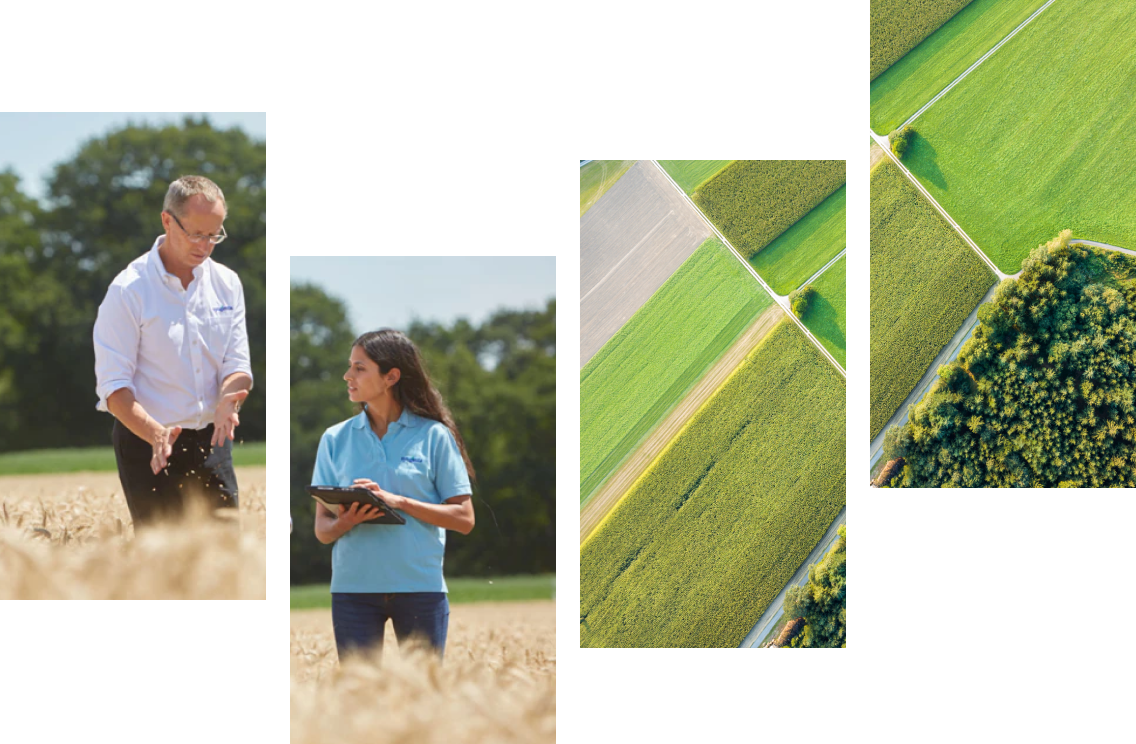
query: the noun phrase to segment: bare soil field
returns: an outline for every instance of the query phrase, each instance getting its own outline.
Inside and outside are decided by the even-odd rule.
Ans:
[[[664,420],[651,432],[635,451],[589,500],[581,512],[580,540],[582,544],[646,469],[674,438],[695,412],[708,400],[759,341],[784,317],[784,311],[776,304],[764,311]]]
[[[649,161],[638,161],[581,219],[581,368],[660,287],[712,232],[702,217]]]

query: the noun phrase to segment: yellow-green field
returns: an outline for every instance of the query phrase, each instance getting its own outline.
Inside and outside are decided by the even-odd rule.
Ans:
[[[581,370],[581,503],[586,502],[599,486],[739,336],[773,300],[717,239],[707,239]]]
[[[824,534],[845,503],[845,384],[836,370],[787,318],[771,331],[648,469],[581,548],[581,645],[588,647],[737,647]]]

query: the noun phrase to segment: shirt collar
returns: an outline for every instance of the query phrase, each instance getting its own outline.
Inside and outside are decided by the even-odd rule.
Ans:
[[[408,428],[417,426],[421,418],[412,412],[404,405],[401,416],[392,424],[398,424],[404,427]],[[353,419],[352,424],[356,429],[361,429],[369,426],[368,418],[365,410],[363,410]]]
[[[149,261],[160,280],[167,281],[170,277],[180,282],[178,278],[167,270],[161,257],[159,250],[161,246],[166,240],[166,235],[162,234],[157,237],[153,245],[149,254]],[[206,267],[212,259],[208,257],[201,265],[192,269],[194,279],[200,279]]]

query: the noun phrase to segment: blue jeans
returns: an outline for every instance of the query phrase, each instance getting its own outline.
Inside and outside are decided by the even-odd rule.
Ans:
[[[448,627],[449,607],[447,594],[443,592],[423,592],[419,593],[332,593],[332,614],[334,634],[340,659],[351,650],[382,649],[385,625],[388,618],[392,621],[397,640],[402,645],[411,635],[425,640],[436,652],[440,659],[443,655]]]

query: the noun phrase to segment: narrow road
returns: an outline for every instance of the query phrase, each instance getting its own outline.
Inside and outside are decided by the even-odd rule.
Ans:
[[[912,114],[911,118],[896,128],[902,128],[914,122],[921,114],[932,106],[934,102],[941,98],[956,85],[962,82],[962,78],[975,71],[988,57],[1001,48],[1004,43],[1009,41],[1030,22],[1053,4],[1053,0],[1051,0],[1033,12],[1035,13],[1024,20],[1001,41],[996,43],[992,49],[987,52],[961,74],[956,78],[933,98],[928,101],[925,106]]]
[[[761,284],[762,289],[766,291],[785,313],[808,338],[833,366],[840,371],[842,377],[847,378],[847,373],[841,365],[816,338],[793,313],[788,304],[788,296],[776,293],[758,274],[753,268],[742,256],[726,238],[698,206],[679,186],[666,170],[660,165],[658,160],[652,160],[654,165],[686,201],[690,203],[694,210],[710,228],[713,234],[717,235],[722,244],[732,252],[737,260],[742,262],[742,266]]]
[[[816,280],[841,258],[846,255],[847,248],[845,248],[811,277],[800,285],[798,286],[798,290]]]
[[[870,456],[870,469],[874,470],[882,454],[883,438],[888,429],[894,426],[901,426],[908,421],[908,407],[922,399],[932,385],[938,378],[938,371],[941,366],[956,359],[963,343],[972,335],[978,324],[977,313],[981,306],[992,301],[999,285],[995,284],[987,293],[965,320],[957,332],[934,360],[920,381],[876,437],[871,441]],[[1136,257],[1136,251],[1100,242],[1076,238],[1071,238],[1069,243],[1086,245],[1108,250],[1112,250]],[[1016,278],[1020,273],[1010,278]]]
[[[753,628],[741,643],[740,648],[758,648],[771,628],[782,618],[784,601],[788,588],[794,586],[803,586],[807,581],[809,568],[824,557],[838,537],[838,528],[846,522],[846,506],[836,517],[821,540],[759,619]]]

